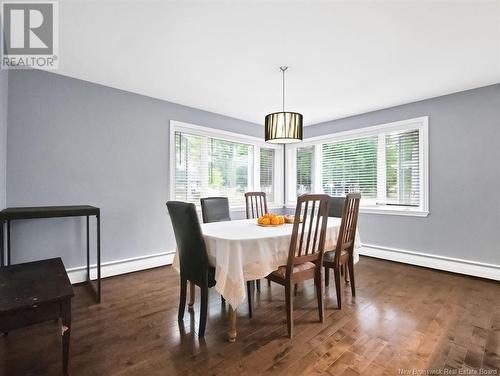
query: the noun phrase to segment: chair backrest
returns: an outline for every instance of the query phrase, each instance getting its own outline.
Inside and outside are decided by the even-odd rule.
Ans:
[[[360,193],[349,193],[345,198],[340,227],[335,252],[335,262],[339,262],[342,251],[347,251],[351,253],[351,257],[354,249],[354,244],[357,226],[360,201],[361,197]]]
[[[203,237],[196,209],[195,204],[175,201],[170,201],[166,204],[168,209],[173,227],[178,249],[181,277],[189,280],[200,286],[205,286],[208,282],[208,273],[209,265],[206,247]]]
[[[328,219],[328,208],[330,196],[323,194],[306,194],[298,197],[290,245],[287,267],[287,275],[290,275],[294,265],[302,264],[306,262],[313,262],[317,264],[317,267],[321,267],[323,257]]]
[[[334,196],[330,197],[329,208],[329,212],[328,216],[331,217],[335,217],[340,218],[342,217],[345,200],[345,197],[332,197]]]
[[[229,204],[227,197],[210,197],[206,198],[200,198],[201,205],[203,222],[206,223],[226,221],[231,221],[230,215]]]
[[[267,213],[268,213],[267,201],[265,192],[245,192],[246,210],[246,215],[247,219],[257,218]]]

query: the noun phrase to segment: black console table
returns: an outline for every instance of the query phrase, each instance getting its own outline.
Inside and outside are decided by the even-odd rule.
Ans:
[[[0,211],[0,266],[11,265],[11,238],[10,233],[12,220],[49,218],[72,217],[77,217],[82,216],[86,217],[86,227],[87,273],[86,281],[92,289],[96,300],[99,304],[101,300],[101,263],[100,240],[100,209],[96,207],[87,205],[80,206],[55,206],[33,207],[11,207]],[[91,279],[90,266],[89,222],[89,216],[96,216],[97,254],[97,274],[96,287]],[[7,226],[6,234],[7,236],[6,242],[7,246],[6,261],[5,258],[5,239],[4,222]]]

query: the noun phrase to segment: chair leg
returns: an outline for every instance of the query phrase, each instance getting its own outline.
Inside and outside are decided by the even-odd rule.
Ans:
[[[342,265],[340,265],[340,272],[343,277],[344,275],[344,266]]]
[[[349,274],[350,281],[351,287],[352,296],[355,296],[355,287],[354,268],[354,264],[352,258],[350,258],[348,262]]]
[[[348,274],[347,265],[343,264],[342,266],[341,264],[341,267],[343,271],[344,280],[345,284],[348,284],[349,282],[348,278]]]
[[[253,314],[253,308],[252,303],[254,292],[254,281],[247,281],[247,292],[248,306],[249,318],[252,318]]]
[[[201,292],[200,313],[199,330],[198,337],[204,337],[206,326],[207,319],[208,301],[208,286],[203,286],[205,287],[201,287]]]
[[[261,290],[261,283],[260,279],[256,281],[256,284],[257,290],[260,294]]]
[[[225,304],[226,301],[224,297],[222,295],[220,296],[221,298],[221,303]]]
[[[298,288],[298,284],[296,284],[298,283],[294,284],[294,296],[297,296]]]
[[[334,268],[334,272],[336,291],[337,297],[338,309],[341,309],[341,276],[339,268]]]
[[[268,287],[272,286],[271,285],[271,280],[268,279],[267,281],[268,283]]]
[[[330,268],[326,267],[324,267],[325,277],[325,286],[329,286],[330,273],[329,272]]]
[[[293,338],[293,300],[292,287],[291,283],[287,283],[285,286],[286,303],[287,325],[288,334],[289,338]]]
[[[315,278],[315,284],[317,296],[318,309],[320,322],[323,323],[324,321],[324,312],[323,293],[323,289],[321,273],[317,272]]]
[[[179,321],[183,320],[185,309],[186,304],[187,286],[187,280],[181,277],[180,282],[180,298],[178,312],[178,319]]]

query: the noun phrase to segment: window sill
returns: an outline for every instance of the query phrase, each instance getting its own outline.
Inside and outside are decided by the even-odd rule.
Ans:
[[[394,215],[405,216],[426,217],[429,215],[429,211],[420,209],[414,209],[398,207],[360,207],[360,213],[365,214],[371,214]]]
[[[231,207],[229,208],[230,212],[245,212],[246,210],[246,206],[235,206]],[[284,209],[282,204],[277,204],[273,203],[273,204],[268,205],[268,210]],[[202,207],[198,206],[196,208],[197,213],[200,214],[201,214],[201,208]],[[169,216],[169,213],[167,209],[167,213]]]
[[[429,215],[429,211],[420,209],[416,209],[397,207],[360,207],[360,214],[371,214],[388,215],[407,216],[422,217],[426,217]],[[289,209],[295,209],[296,205],[293,203],[287,203],[286,208]]]

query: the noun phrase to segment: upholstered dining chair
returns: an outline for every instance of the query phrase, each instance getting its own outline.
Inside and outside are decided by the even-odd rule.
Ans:
[[[229,206],[228,198],[224,197],[208,197],[206,198],[201,198],[200,201],[201,205],[203,222],[206,223],[226,221],[231,221]]]
[[[285,290],[288,335],[291,339],[293,336],[293,292],[292,288],[296,283],[311,279],[314,279],[317,296],[318,309],[320,321],[323,322],[324,314],[322,277],[321,273],[327,225],[328,221],[328,212],[329,196],[321,194],[319,195],[303,195],[298,197],[288,257],[287,264],[280,267],[266,277],[269,280],[284,286]],[[301,223],[301,214],[303,218]]]
[[[350,193],[345,197],[342,212],[341,223],[336,244],[335,249],[324,253],[323,261],[323,265],[325,269],[325,285],[328,286],[329,282],[329,268],[334,270],[338,309],[341,309],[341,267],[349,271],[350,282],[352,295],[355,296],[354,260],[353,258],[354,246],[359,211],[359,207],[361,195],[358,193]]]
[[[267,197],[265,192],[248,192],[244,193],[246,205],[246,219],[255,219],[267,213],[268,213]],[[261,287],[260,280],[257,280],[256,283],[257,287],[257,291],[261,292]],[[268,285],[270,286],[272,282],[268,281]]]
[[[231,220],[230,214],[229,203],[228,199],[225,197],[208,197],[206,198],[201,198],[200,201],[201,205],[203,222],[205,223],[209,223],[227,221]],[[253,314],[253,305],[252,303],[254,287],[253,281],[247,281],[247,291],[248,305],[249,317],[252,318]],[[222,303],[226,300],[221,296]]]
[[[208,288],[215,286],[215,270],[209,263],[206,248],[198,218],[195,206],[194,204],[175,201],[170,201],[166,204],[168,209],[173,227],[177,245],[179,257],[180,271],[180,288],[181,286],[178,314],[178,320],[182,320],[184,316],[186,302],[187,286],[189,280],[191,288],[190,308],[194,302],[194,285],[200,287],[201,291],[200,315],[198,336],[203,338],[205,331],[207,318],[208,298]]]
[[[329,206],[329,217],[335,217],[340,218],[342,217],[343,209],[345,201],[345,197],[332,196],[330,197]]]

